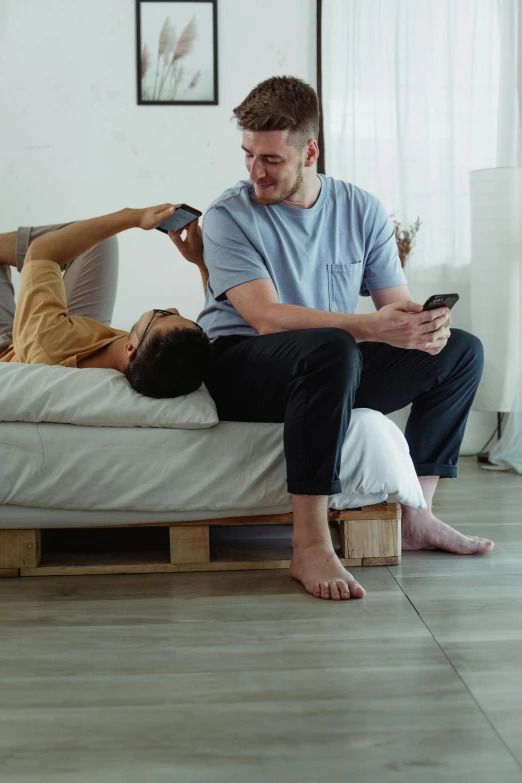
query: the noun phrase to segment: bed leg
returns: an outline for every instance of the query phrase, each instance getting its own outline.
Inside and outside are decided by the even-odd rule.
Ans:
[[[400,563],[401,549],[401,518],[391,519],[342,520],[340,524],[341,556],[345,558],[362,558],[362,566],[381,565],[396,565]]]
[[[30,529],[28,530],[0,530],[0,569],[15,569],[25,567],[38,567],[40,563],[41,553],[41,531]]]
[[[209,532],[209,526],[205,525],[183,526],[170,526],[170,563],[175,564],[204,563],[210,563]]]

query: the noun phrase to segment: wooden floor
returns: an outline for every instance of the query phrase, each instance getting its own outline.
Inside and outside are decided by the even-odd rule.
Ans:
[[[369,592],[364,601],[324,602],[309,596],[282,571],[3,579],[0,585],[0,783],[46,783],[92,781],[99,783],[342,783],[436,783],[522,783],[522,477],[481,471],[473,460],[465,459],[458,482],[443,481],[438,496],[438,513],[461,530],[495,538],[496,548],[489,556],[466,559],[440,553],[404,553],[402,566],[353,569]]]

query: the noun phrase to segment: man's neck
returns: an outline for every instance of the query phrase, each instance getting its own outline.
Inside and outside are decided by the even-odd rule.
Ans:
[[[322,183],[320,178],[314,170],[306,168],[303,177],[303,183],[297,192],[287,199],[282,202],[282,203],[295,208],[304,209],[308,209],[314,206],[318,199],[321,192]]]
[[[124,374],[127,362],[124,355],[123,348],[129,337],[128,335],[124,335],[103,347],[90,356],[80,361],[78,366],[82,368],[95,368],[114,369]]]

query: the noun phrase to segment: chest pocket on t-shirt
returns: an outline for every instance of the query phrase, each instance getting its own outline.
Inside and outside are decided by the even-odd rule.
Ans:
[[[328,280],[329,310],[335,312],[353,313],[356,309],[361,283],[363,268],[363,263],[361,261],[349,264],[327,264]]]

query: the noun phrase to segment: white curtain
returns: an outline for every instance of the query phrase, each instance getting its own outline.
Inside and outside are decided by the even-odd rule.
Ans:
[[[520,167],[511,169],[511,175],[518,174],[514,179],[521,183],[522,150],[522,0],[501,0],[500,5],[501,31],[502,35],[501,86],[499,116],[498,167]],[[489,459],[500,468],[515,470],[522,475],[522,339],[519,333],[518,350],[512,360],[517,378],[514,404],[507,418],[503,435],[490,452]],[[519,183],[512,197],[511,211],[519,218],[512,220],[512,233],[511,250],[513,262],[512,267],[517,273],[513,278],[512,284],[516,291],[520,308],[522,301],[522,190]]]
[[[394,213],[406,228],[420,216],[422,223],[414,253],[409,257],[406,270],[409,284],[419,290],[424,283],[434,290],[460,290],[469,306],[469,279],[471,243],[469,171],[522,165],[522,53],[522,0],[323,0],[323,103],[326,173],[353,182],[378,196],[389,213]],[[522,357],[518,348],[512,351],[513,373],[517,378],[514,408],[508,416],[503,437],[489,455],[500,467],[522,471]],[[511,280],[522,303],[522,270]],[[506,343],[497,350],[507,351]]]
[[[409,283],[441,283],[445,289],[467,277],[466,267],[470,262],[469,170],[497,166],[500,47],[499,0],[323,0],[323,96],[326,173],[353,182],[378,196],[389,213],[395,213],[402,224],[411,225],[419,215],[423,224],[407,268]]]
[[[474,401],[474,408],[482,411],[512,412],[520,375],[519,358],[522,348],[522,305],[520,285],[522,254],[521,238],[522,234],[522,167],[504,166],[470,172],[472,260],[470,270],[471,331],[483,342],[485,359],[483,377]]]

